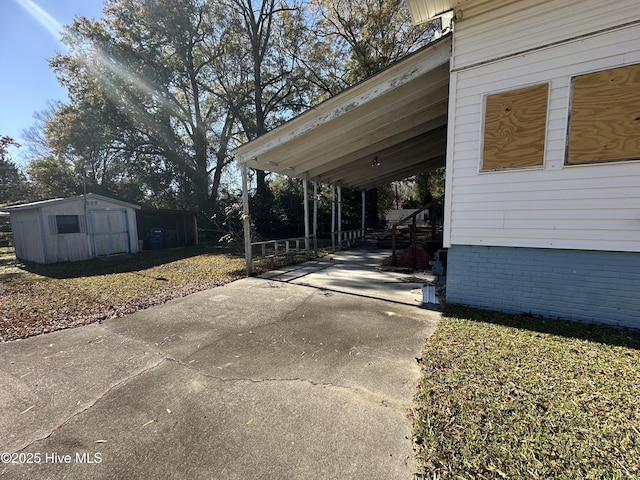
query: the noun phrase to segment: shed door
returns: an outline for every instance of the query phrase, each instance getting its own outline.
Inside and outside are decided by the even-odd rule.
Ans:
[[[130,252],[127,213],[125,209],[99,209],[99,210],[89,210],[91,229],[92,242],[95,256],[99,256]]]

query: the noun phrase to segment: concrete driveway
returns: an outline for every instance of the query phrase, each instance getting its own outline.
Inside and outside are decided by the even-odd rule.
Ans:
[[[416,361],[426,338],[434,332],[439,314],[420,307],[420,279],[375,271],[380,253],[363,250],[349,252],[195,294],[122,318],[0,345],[0,477],[10,479],[127,479],[150,478],[203,479],[410,479],[414,469],[411,436],[410,406],[420,371]]]

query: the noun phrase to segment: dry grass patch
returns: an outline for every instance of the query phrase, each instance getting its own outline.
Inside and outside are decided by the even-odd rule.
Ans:
[[[437,332],[426,344],[422,358],[424,376],[417,392],[414,413],[414,442],[421,471],[416,478],[443,479],[547,479],[551,478],[614,479],[640,478],[640,332],[521,316],[512,316],[448,306]]]
[[[106,260],[97,260],[49,265],[30,264],[17,261],[11,248],[0,248],[0,341],[21,338],[132,313],[138,310],[198,291],[224,284],[244,276],[244,259],[229,255],[215,248],[205,247],[149,252]]]

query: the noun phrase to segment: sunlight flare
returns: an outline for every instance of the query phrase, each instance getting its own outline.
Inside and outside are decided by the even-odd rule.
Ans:
[[[175,105],[164,97],[161,92],[138,74],[132,71],[123,65],[106,52],[93,46],[91,54],[84,58],[89,70],[100,79],[113,99],[122,101],[126,96],[126,92],[114,82],[109,79],[105,72],[122,79],[140,93],[149,96],[175,115],[182,113],[176,110]],[[52,35],[61,46],[66,47],[62,41],[64,26],[33,0],[14,0],[22,8],[35,20]],[[128,103],[134,115],[140,119],[148,115],[141,107]],[[96,63],[92,64],[90,56],[94,57]]]
[[[62,24],[53,17],[32,0],[15,0],[18,5],[22,8],[34,19],[50,33],[58,42],[62,44],[61,40],[61,36],[63,28]]]

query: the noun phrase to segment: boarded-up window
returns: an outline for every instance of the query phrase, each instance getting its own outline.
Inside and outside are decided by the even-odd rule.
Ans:
[[[570,120],[567,159],[567,164],[579,164],[634,159],[640,159],[640,65],[634,65],[575,77],[573,81],[573,95]]]
[[[543,84],[487,96],[486,100],[484,134],[483,161],[482,170],[490,170],[543,166],[548,97],[548,84]]]

